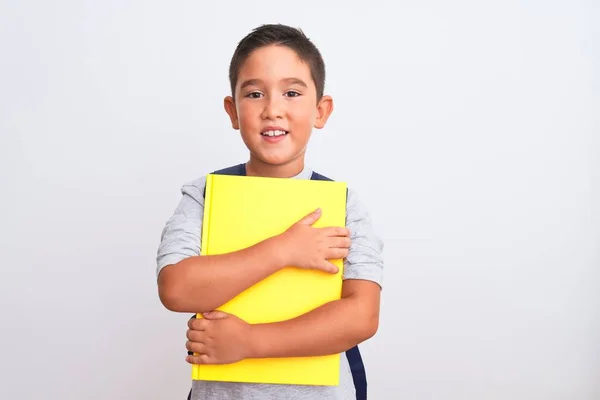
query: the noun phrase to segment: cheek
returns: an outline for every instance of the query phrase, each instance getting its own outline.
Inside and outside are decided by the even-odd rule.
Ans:
[[[310,126],[314,124],[316,116],[316,110],[309,106],[304,106],[300,107],[297,107],[291,110],[289,114],[290,119],[292,120],[295,125]]]
[[[240,125],[245,126],[251,125],[255,123],[254,121],[256,118],[256,112],[251,104],[245,103],[239,106],[238,111],[238,116]]]

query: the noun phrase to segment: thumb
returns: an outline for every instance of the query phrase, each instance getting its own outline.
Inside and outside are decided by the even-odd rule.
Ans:
[[[224,319],[228,317],[228,314],[224,312],[216,310],[213,310],[213,311],[202,313],[203,317],[208,320],[213,320]]]
[[[321,209],[317,207],[317,209],[304,217],[298,222],[300,224],[309,225],[309,226],[315,223],[320,217],[322,213]]]

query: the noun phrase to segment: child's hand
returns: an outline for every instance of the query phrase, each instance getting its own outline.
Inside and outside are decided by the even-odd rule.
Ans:
[[[250,345],[249,341],[251,330],[251,326],[244,321],[233,315],[218,311],[212,311],[208,313],[203,313],[204,318],[196,318],[188,320],[188,325],[186,349],[198,355],[188,355],[185,360],[191,364],[225,364],[234,363],[249,357]]]
[[[344,227],[333,227],[315,228],[311,226],[318,220],[321,215],[321,210],[316,210],[293,225],[279,237],[287,264],[296,267],[308,269],[317,269],[332,273],[337,273],[339,268],[327,260],[331,259],[338,259],[347,257],[351,242],[348,229]]]

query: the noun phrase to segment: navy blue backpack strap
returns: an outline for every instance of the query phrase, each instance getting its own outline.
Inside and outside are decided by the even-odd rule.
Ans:
[[[240,164],[236,165],[222,169],[213,172],[213,174],[224,175],[232,175],[245,176],[246,174],[246,166],[245,162]]]
[[[367,400],[367,385],[366,372],[359,348],[358,346],[354,346],[354,347],[346,351],[346,355],[351,371],[356,393],[356,400]]]
[[[333,181],[333,179],[331,179],[318,173],[313,171],[312,173],[311,180],[320,180],[329,181]]]

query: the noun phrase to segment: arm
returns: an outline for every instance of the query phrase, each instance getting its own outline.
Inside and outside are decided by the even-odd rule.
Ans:
[[[248,358],[298,357],[326,355],[343,352],[374,336],[378,329],[380,304],[380,286],[373,282],[362,280],[346,280],[343,284],[343,293],[341,299],[326,304],[312,311],[293,319],[281,322],[266,324],[258,324],[251,327],[251,334]]]
[[[207,256],[193,256],[182,260],[178,263],[166,266],[160,272],[158,282],[160,300],[168,310],[180,312],[205,312],[215,309],[230,300],[243,291],[267,277],[283,267],[285,263],[280,253],[276,237],[264,241],[245,249],[227,254]]]
[[[252,337],[254,341],[249,344],[251,356],[261,357],[313,356],[330,354],[344,351],[374,336],[378,329],[381,287],[383,278],[383,261],[382,257],[383,243],[375,231],[370,216],[359,200],[355,192],[349,189],[347,207],[347,225],[351,233],[351,244],[348,255],[344,261],[344,277],[341,299],[326,304],[310,312],[291,320],[270,324],[252,326]]]
[[[352,280],[344,282],[342,298],[328,303],[294,319],[280,322],[250,325],[236,316],[219,311],[204,313],[204,319],[189,319],[186,347],[190,353],[186,358],[187,362],[193,364],[227,364],[250,358],[302,357],[327,355],[343,352],[371,337],[376,333],[378,327],[380,288],[378,284],[364,280]]]

